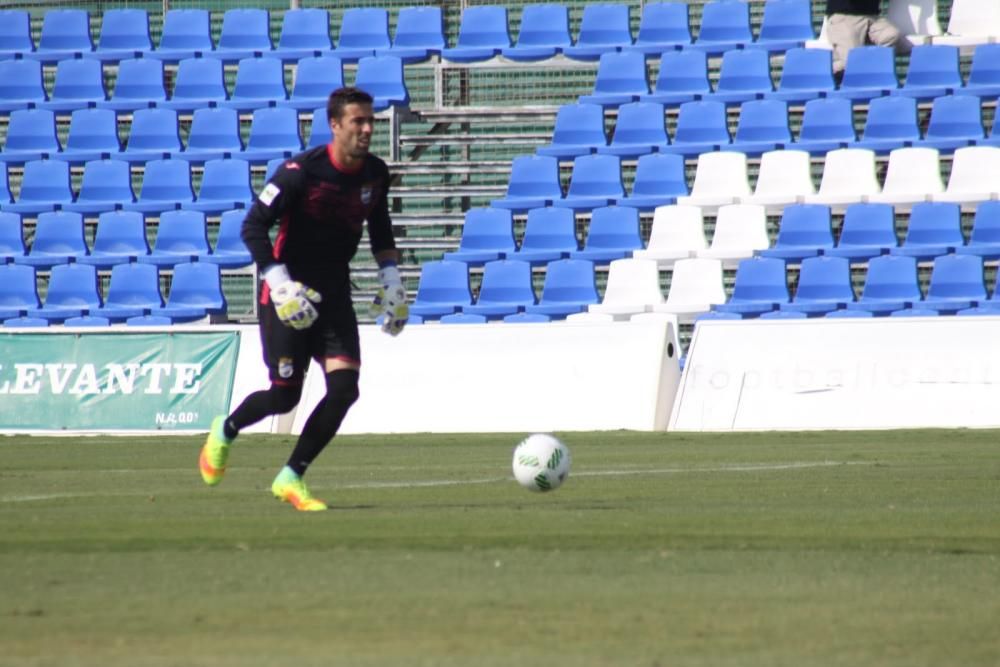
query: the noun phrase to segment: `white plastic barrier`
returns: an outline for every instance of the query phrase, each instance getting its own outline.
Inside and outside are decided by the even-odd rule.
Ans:
[[[665,430],[679,377],[678,350],[674,326],[665,321],[637,323],[432,325],[410,326],[395,339],[373,326],[361,326],[362,366],[359,401],[353,406],[341,428],[342,433],[483,432],[569,431],[622,429]],[[294,417],[292,432],[299,433],[308,415],[325,392],[322,374],[315,363],[308,374],[302,401]]]
[[[1000,317],[947,317],[927,318],[881,318],[870,320],[808,320],[704,321],[695,328],[669,428],[678,431],[713,431],[990,427],[1000,427]]]

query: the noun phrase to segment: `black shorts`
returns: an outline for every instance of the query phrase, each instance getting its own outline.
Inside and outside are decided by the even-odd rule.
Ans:
[[[309,329],[297,330],[285,325],[278,318],[273,304],[270,300],[261,306],[259,325],[264,359],[269,371],[269,379],[276,384],[301,384],[311,359],[315,359],[321,363],[327,358],[335,358],[360,364],[361,358],[358,325],[352,302],[349,293],[338,300],[324,301],[316,305],[320,317]]]

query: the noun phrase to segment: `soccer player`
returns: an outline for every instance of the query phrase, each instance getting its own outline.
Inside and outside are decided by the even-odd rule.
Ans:
[[[397,265],[400,257],[395,245],[387,203],[389,176],[387,165],[368,151],[375,122],[371,96],[357,88],[341,88],[330,94],[327,110],[333,141],[294,156],[280,166],[258,196],[243,222],[242,237],[262,275],[259,324],[265,362],[269,372],[270,388],[250,394],[232,414],[214,418],[198,464],[205,484],[216,485],[223,478],[231,444],[241,430],[268,416],[291,411],[300,400],[305,372],[311,359],[316,359],[325,371],[326,394],[311,413],[285,466],[273,481],[272,494],[302,511],[325,510],[327,504],[312,496],[302,479],[307,469],[334,436],[357,395],[361,361],[358,326],[352,303],[348,261],[356,254],[366,220],[372,251],[378,266],[380,287],[372,309],[373,315],[383,315],[383,330],[396,336],[407,322],[408,308]],[[276,241],[271,242],[269,229],[278,222]]]

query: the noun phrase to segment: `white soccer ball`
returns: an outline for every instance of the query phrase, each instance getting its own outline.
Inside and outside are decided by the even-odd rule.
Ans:
[[[561,486],[568,476],[571,464],[570,451],[563,442],[550,434],[532,434],[519,443],[514,450],[512,466],[514,476],[520,485],[534,492],[545,492],[554,490]]]

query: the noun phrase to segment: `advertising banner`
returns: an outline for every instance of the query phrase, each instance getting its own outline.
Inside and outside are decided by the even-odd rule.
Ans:
[[[0,334],[0,429],[131,430],[207,430],[214,415],[228,411],[239,347],[239,333],[231,331],[207,333],[89,334],[36,334],[18,333]]]

